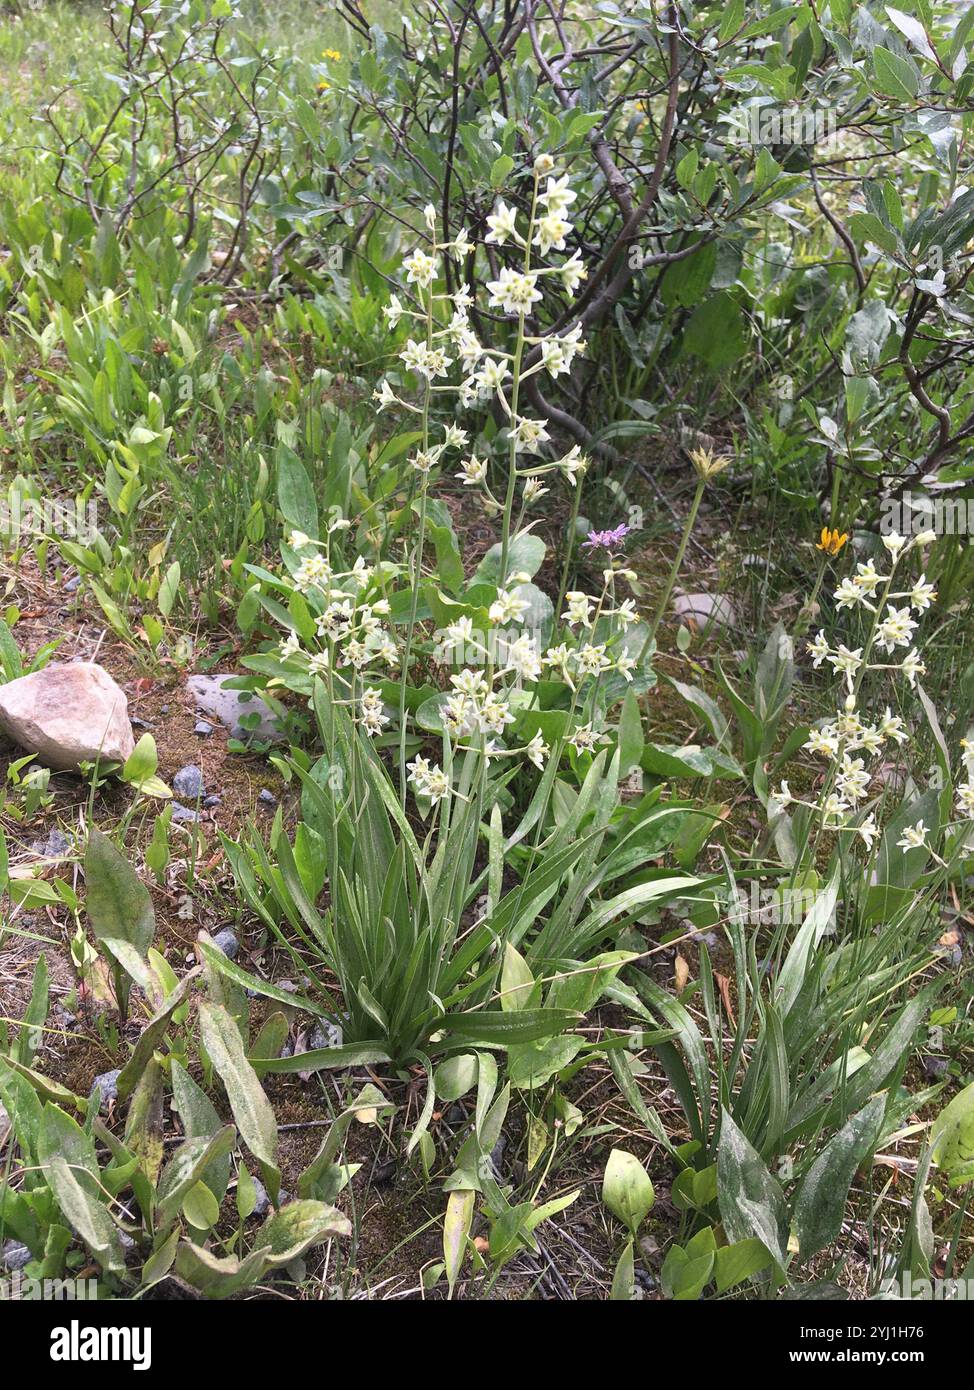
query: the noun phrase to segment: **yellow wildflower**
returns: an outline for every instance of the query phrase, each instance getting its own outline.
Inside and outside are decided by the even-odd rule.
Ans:
[[[816,544],[816,548],[833,556],[837,556],[848,540],[848,533],[841,533],[836,529],[831,529],[824,526],[821,531],[820,541]]]

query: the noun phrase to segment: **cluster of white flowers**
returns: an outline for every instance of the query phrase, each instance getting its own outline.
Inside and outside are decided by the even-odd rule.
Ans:
[[[899,662],[871,665],[869,669],[884,669],[903,672],[912,687],[925,668],[912,642],[918,623],[911,612],[924,613],[936,598],[936,593],[923,574],[908,590],[891,592],[893,575],[900,560],[910,549],[932,543],[935,533],[925,532],[910,541],[894,532],[883,536],[883,543],[891,558],[891,571],[889,575],[880,574],[872,560],[858,564],[856,574],[843,579],[833,595],[838,609],[863,609],[877,616],[871,637],[871,645],[890,655],[900,646],[909,649]],[[845,676],[848,691],[853,691],[858,673],[864,664],[863,648],[851,649],[841,644],[833,649],[822,630],[808,646],[816,669],[825,661]],[[906,600],[905,606],[897,608],[893,600]]]
[[[370,668],[380,667],[387,674],[399,666],[401,656],[391,631],[382,622],[391,612],[388,600],[375,594],[376,580],[374,571],[360,556],[349,571],[334,571],[325,550],[327,544],[316,541],[296,530],[288,535],[288,546],[300,559],[291,576],[291,584],[309,603],[320,645],[314,650],[305,649],[296,631],[292,629],[279,645],[280,659],[315,676],[326,676],[329,670],[363,672]],[[366,703],[362,703],[363,725],[373,735],[388,718],[365,717]],[[333,522],[328,534],[347,528],[347,522]]]
[[[385,725],[389,724],[389,716],[384,713],[383,699],[380,691],[371,687],[366,689],[360,698],[360,725],[371,738],[381,732]]]
[[[889,573],[880,573],[873,560],[858,564],[855,575],[843,579],[833,594],[838,610],[861,609],[874,615],[862,647],[831,646],[823,630],[807,645],[816,669],[827,663],[844,679],[846,695],[834,719],[812,729],[805,748],[830,762],[824,795],[817,804],[794,797],[786,780],[770,798],[773,809],[781,810],[794,803],[809,806],[821,814],[824,825],[834,829],[845,829],[868,795],[872,777],[866,759],[881,753],[887,744],[903,745],[910,738],[902,719],[887,705],[881,718],[867,723],[858,707],[861,684],[866,671],[884,671],[905,676],[911,688],[925,668],[912,640],[919,621],[911,615],[924,613],[936,599],[936,593],[923,574],[908,588],[893,590],[900,563],[908,553],[931,544],[935,534],[925,531],[911,540],[894,533],[883,536],[883,544],[890,558]],[[872,812],[851,827],[870,850],[880,832]],[[921,825],[906,832],[899,846],[909,848],[924,842],[927,832]],[[876,651],[890,656],[898,647],[908,649],[898,661],[877,662],[871,659]],[[912,838],[919,830],[921,839]]]
[[[450,293],[438,291],[444,257],[461,264],[475,248],[465,228],[446,241],[437,237],[437,211],[425,209],[426,244],[413,250],[404,261],[406,296],[393,295],[384,312],[391,329],[406,318],[416,329],[398,355],[403,368],[418,380],[425,396],[422,407],[402,398],[392,382],[383,379],[374,395],[380,411],[394,404],[423,417],[424,443],[409,461],[427,485],[431,471],[451,448],[463,451],[455,475],[464,486],[479,489],[488,515],[505,514],[505,536],[511,531],[514,484],[520,484],[521,514],[548,493],[543,476],[557,471],[574,488],[589,464],[577,445],[557,459],[538,457],[552,445],[546,423],[523,413],[518,404],[522,382],[535,373],[564,377],[586,350],[580,323],[560,334],[530,334],[525,320],[543,300],[546,278],[573,296],[588,274],[577,251],[555,265],[531,266],[531,253],[564,252],[572,229],[569,213],[578,196],[548,154],[535,160],[530,215],[499,199],[488,217],[485,244],[519,249],[519,263],[499,266],[487,283],[488,307],[517,319],[517,345],[510,352],[481,343],[469,314],[475,300],[469,284]],[[488,609],[489,632],[477,632],[470,616],[463,615],[438,634],[440,659],[458,667],[450,676],[450,692],[441,703],[444,730],[453,747],[462,748],[466,739],[486,758],[523,755],[540,768],[550,752],[539,734],[519,749],[503,746],[515,717],[510,698],[517,687],[540,680],[546,667],[558,672],[574,690],[578,681],[614,670],[630,680],[635,661],[616,642],[636,618],[632,602],[609,608],[605,600],[572,593],[563,619],[577,639],[542,651],[538,638],[522,628],[531,605],[521,591],[530,576],[514,572],[504,576]],[[468,450],[466,431],[449,425],[441,442],[430,442],[429,408],[435,394],[453,393],[461,410],[496,402],[505,419],[508,456],[507,499],[501,502],[490,490],[488,459]],[[417,794],[435,804],[451,794],[449,774],[420,756],[409,765],[409,780]],[[588,724],[577,728],[568,738],[577,752],[591,752],[604,737]],[[459,372],[458,385],[448,383],[451,370]],[[590,630],[600,621],[598,641]]]
[[[510,699],[512,685],[540,680],[545,668],[558,675],[584,704],[585,692],[597,688],[598,678],[612,671],[631,681],[636,662],[624,645],[625,632],[639,619],[631,599],[616,606],[609,599],[620,571],[611,567],[603,572],[604,588],[599,597],[569,590],[562,619],[573,639],[542,649],[537,638],[526,632],[508,635],[524,622],[529,605],[519,591],[528,576],[512,573],[488,611],[489,621],[496,626],[486,633],[478,632],[470,615],[462,616],[439,633],[439,654],[447,662],[458,652],[464,661],[478,656],[484,664],[474,669],[465,667],[450,677],[452,692],[443,703],[444,726],[456,740],[477,734],[503,736],[508,725],[514,722]],[[566,739],[578,754],[593,752],[608,737],[589,722],[570,729]],[[549,751],[537,734],[521,751],[540,768]],[[488,758],[508,753],[492,738],[483,749]],[[599,640],[592,640],[597,625]]]
[[[548,647],[543,654],[536,638],[525,632],[511,640],[500,634],[496,642],[491,644],[492,633],[478,634],[471,618],[465,615],[450,624],[439,634],[441,654],[446,657],[457,651],[501,659],[500,677],[511,675],[520,681],[535,681],[540,677],[544,666],[550,667],[574,690],[578,679],[613,671],[630,681],[637,663],[622,643],[625,633],[639,618],[631,599],[614,606],[606,604],[606,594],[616,572],[608,569],[605,574],[607,588],[599,598],[577,591],[568,591],[562,620],[570,630],[578,628],[573,645],[564,642]],[[522,624],[530,605],[519,593],[520,586],[528,577],[515,573],[508,581],[508,586],[500,588],[488,611],[489,621],[498,627]],[[599,623],[606,640],[588,641],[586,636]]]
[[[580,323],[561,334],[532,336],[524,331],[524,319],[543,298],[542,287],[547,276],[572,296],[588,274],[577,251],[559,265],[530,267],[530,249],[535,246],[542,256],[565,249],[572,226],[565,216],[577,196],[565,175],[557,176],[552,158],[543,154],[535,161],[533,211],[522,233],[519,212],[500,199],[487,219],[486,243],[501,247],[510,243],[526,252],[523,266],[502,266],[487,284],[489,306],[519,320],[521,346],[535,350],[535,364],[522,368],[520,352],[508,352],[480,343],[468,313],[475,301],[469,284],[451,293],[435,291],[444,255],[460,263],[475,246],[464,228],[447,242],[436,239],[436,210],[427,207],[425,219],[429,235],[427,248],[416,248],[403,261],[406,283],[426,295],[419,308],[411,307],[394,294],[383,312],[391,329],[404,318],[425,326],[425,338],[410,337],[398,355],[404,367],[440,392],[453,392],[464,410],[496,399],[507,420],[508,436],[516,456],[539,454],[551,440],[544,423],[517,410],[515,386],[540,371],[555,377],[567,374],[586,348]],[[588,464],[576,445],[565,456],[540,465],[517,467],[517,475],[525,483],[524,502],[528,506],[547,491],[537,480],[542,473],[558,470],[573,486]],[[495,511],[501,506],[487,491],[487,463],[472,456],[461,465],[458,475],[465,484],[483,487]],[[382,380],[373,395],[380,411],[394,404],[418,414],[422,408],[402,398],[387,379]],[[416,465],[424,473],[439,460],[446,446],[425,451]],[[456,364],[462,375],[458,385],[434,385]],[[445,327],[435,327],[445,307],[452,317]]]
[[[434,805],[449,795],[450,789],[450,780],[438,765],[431,765],[428,759],[418,755],[413,762],[408,764],[409,780],[413,785],[418,795],[426,798]]]
[[[956,810],[965,818],[974,820],[974,747],[966,740],[961,740],[961,744],[964,772],[964,778],[956,787]]]
[[[960,818],[966,822],[974,821],[974,747],[965,738],[960,743],[962,753],[963,779],[957,784],[955,792],[955,807]],[[923,847],[943,866],[945,862],[936,852],[929,839],[931,832],[921,819],[911,826],[905,827],[896,847],[907,850]],[[958,844],[958,851],[966,856],[974,852],[969,833]]]
[[[405,320],[411,330],[397,357],[418,388],[417,401],[405,399],[396,379],[384,379],[373,395],[380,411],[395,406],[420,418],[419,442],[406,461],[418,479],[420,521],[408,571],[415,593],[421,581],[427,496],[432,477],[453,450],[460,454],[455,477],[479,491],[486,513],[504,516],[502,558],[514,553],[526,509],[546,494],[545,476],[556,472],[574,488],[589,465],[577,444],[557,458],[545,421],[526,415],[521,406],[523,381],[539,372],[563,378],[586,349],[580,322],[559,333],[534,332],[534,313],[549,283],[573,297],[587,273],[577,252],[567,255],[566,242],[573,229],[568,217],[577,196],[550,156],[540,155],[534,164],[529,214],[500,199],[487,218],[486,244],[517,249],[517,265],[493,265],[487,288],[489,307],[517,320],[513,352],[484,345],[470,319],[474,298],[470,285],[445,290],[444,262],[464,263],[476,249],[466,229],[441,238],[435,209],[425,209],[426,238],[403,261],[403,286],[383,310],[391,330]],[[533,604],[525,588],[531,577],[511,565],[487,606],[487,632],[477,631],[468,613],[438,632],[438,657],[450,667],[449,690],[439,699],[444,736],[443,767],[420,755],[406,765],[403,743],[399,754],[417,798],[434,805],[460,794],[451,779],[455,752],[486,758],[524,758],[541,770],[551,752],[539,732],[526,742],[511,737],[518,710],[535,699],[522,688],[536,685],[547,671],[560,677],[574,693],[565,741],[580,755],[593,753],[608,737],[595,723],[600,680],[613,673],[631,681],[636,662],[626,649],[625,634],[638,619],[632,601],[615,602],[616,579],[636,577],[621,569],[610,548],[601,595],[568,592],[556,646],[524,627]],[[292,582],[311,608],[322,649],[308,653],[294,631],[281,643],[281,658],[291,667],[320,676],[341,674],[339,695],[368,737],[380,735],[391,721],[378,683],[396,667],[405,681],[411,663],[416,604],[404,641],[396,643],[382,621],[390,612],[380,581],[360,558],[351,571],[333,572],[328,545],[294,533],[290,538]],[[506,425],[506,474],[502,501],[490,492],[488,458],[479,456],[461,424],[436,424],[436,403],[452,399],[460,410],[496,406]],[[560,264],[531,265],[532,254],[566,253]],[[521,514],[513,516],[518,486]]]

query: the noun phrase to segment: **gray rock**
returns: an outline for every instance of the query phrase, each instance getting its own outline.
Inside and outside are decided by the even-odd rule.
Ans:
[[[235,959],[239,951],[239,942],[234,932],[228,928],[224,928],[213,937],[213,943],[230,960]]]
[[[117,1083],[122,1069],[118,1068],[96,1076],[92,1084],[92,1092],[96,1089],[100,1092],[100,1109],[105,1109],[109,1103],[117,1099]]]
[[[187,687],[197,707],[204,713],[215,717],[228,728],[233,736],[242,740],[253,738],[275,740],[279,738],[276,718],[265,700],[249,691],[226,687],[226,682],[237,678],[233,674],[217,675],[198,675],[189,677]],[[252,725],[239,722],[257,715],[257,719]]]
[[[209,737],[213,732],[214,726],[205,720],[199,720],[195,723],[193,732],[200,737]]]
[[[194,801],[201,797],[205,790],[201,769],[192,763],[181,768],[174,776],[172,785],[174,791],[177,795],[190,801]]]
[[[277,806],[277,799],[266,787],[259,790],[258,799],[258,803],[267,808],[273,808]]]
[[[8,1271],[15,1272],[21,1270],[31,1261],[33,1257],[28,1247],[18,1242],[10,1240],[4,1243],[0,1256],[0,1262]]]
[[[0,686],[0,726],[15,743],[38,756],[45,764],[56,770],[77,770],[82,762],[124,762],[135,748],[125,694],[104,668],[92,662],[51,662],[45,667]]]
[[[703,592],[698,593],[678,594],[672,599],[673,609],[680,618],[694,623],[698,629],[705,629],[712,626],[717,627],[732,628],[737,626],[737,615],[731,602],[723,595],[713,595]]]
[[[920,1059],[925,1076],[928,1080],[935,1081],[947,1074],[949,1064],[947,1058],[931,1055],[923,1055]]]
[[[255,1217],[263,1216],[267,1211],[270,1204],[267,1192],[262,1182],[257,1177],[252,1177],[256,1198],[256,1204],[251,1215]]]
[[[39,839],[32,842],[30,849],[33,854],[46,858],[59,858],[70,853],[72,848],[72,843],[59,829],[55,828],[50,831],[45,839]]]
[[[198,812],[177,802],[172,802],[172,820],[178,822],[197,822],[199,818]]]
[[[691,928],[693,937],[697,942],[701,942],[706,945],[711,952],[718,948],[720,944],[720,938],[712,931],[701,931]]]
[[[205,797],[202,804],[206,808],[213,808],[222,804],[222,797],[218,794],[210,794]]]
[[[81,577],[77,575],[67,580],[63,588],[68,592],[74,592],[78,590],[81,584]]]

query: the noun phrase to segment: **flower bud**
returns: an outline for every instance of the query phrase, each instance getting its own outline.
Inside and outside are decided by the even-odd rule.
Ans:
[[[691,450],[689,454],[691,463],[701,481],[708,481],[715,476],[729,467],[731,462],[729,456],[715,455],[711,448]]]

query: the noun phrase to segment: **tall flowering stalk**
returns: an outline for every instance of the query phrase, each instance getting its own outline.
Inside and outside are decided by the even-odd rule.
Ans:
[[[280,647],[280,680],[307,694],[316,676],[325,682],[329,701],[346,707],[367,737],[394,740],[398,747],[399,792],[404,803],[408,787],[438,824],[441,843],[452,823],[451,801],[480,804],[490,763],[515,757],[542,769],[549,755],[592,756],[608,737],[602,720],[610,699],[604,685],[609,675],[631,682],[636,665],[626,636],[639,620],[633,603],[619,594],[619,585],[634,579],[619,553],[627,528],[592,532],[585,547],[606,556],[601,593],[562,589],[554,615],[538,619],[538,609],[552,608],[523,567],[532,508],[547,494],[549,478],[558,473],[577,492],[588,463],[577,446],[559,455],[544,423],[523,412],[524,384],[533,374],[564,375],[585,348],[579,324],[559,335],[541,333],[535,323],[546,277],[573,295],[587,274],[578,253],[565,250],[572,228],[566,216],[577,196],[548,154],[534,160],[527,215],[500,199],[488,218],[484,243],[492,257],[513,248],[515,264],[496,264],[486,285],[489,308],[515,321],[510,350],[481,343],[470,321],[475,296],[468,284],[451,293],[443,282],[444,258],[466,263],[475,247],[464,229],[448,240],[440,237],[435,209],[425,210],[423,241],[404,257],[402,286],[383,311],[391,329],[406,320],[412,329],[399,353],[400,373],[382,380],[374,394],[379,410],[400,409],[418,420],[419,445],[407,460],[409,485],[406,502],[418,517],[404,565],[370,564],[361,556],[347,569],[332,563],[331,533],[321,540],[293,532],[284,549],[286,574],[279,586],[301,596],[287,608],[306,617],[291,628]],[[501,519],[490,599],[484,601],[482,580],[470,602],[463,593],[449,601],[458,616],[433,634],[419,618],[423,586],[439,587],[423,570],[436,477],[453,454],[456,477],[480,498],[485,514]],[[438,763],[421,753],[407,763],[407,747],[415,725],[409,709],[410,677],[419,651],[444,668],[444,689],[418,727],[442,733],[443,753]],[[538,731],[515,737],[519,713],[537,709],[538,685],[543,676],[568,688],[552,749]],[[469,421],[489,408],[504,422],[494,466],[470,447]],[[398,629],[387,621],[406,598],[406,617]],[[382,696],[392,678],[399,684],[393,710]],[[405,594],[395,586],[401,572],[409,583]],[[551,252],[567,252],[559,263],[548,263]],[[341,517],[333,529],[349,528]]]
[[[731,460],[724,456],[716,455],[710,450],[697,449],[690,453],[690,459],[697,477],[697,483],[678,546],[639,657],[640,664],[651,654],[660,624],[665,615],[674,586],[682,566],[689,540],[693,530],[704,493],[710,481],[729,466]]]
[[[610,649],[636,618],[631,601],[615,606],[571,592],[561,619],[580,640],[551,647],[543,654],[530,632],[506,635],[523,623],[531,605],[523,590],[529,576],[511,565],[518,537],[529,533],[525,515],[548,491],[544,478],[557,470],[575,489],[588,464],[577,446],[554,460],[541,457],[551,442],[545,423],[522,413],[523,384],[533,374],[565,375],[585,348],[579,325],[560,336],[531,333],[532,316],[541,300],[544,277],[553,277],[572,295],[587,274],[576,251],[557,265],[535,264],[534,257],[565,250],[572,226],[565,216],[577,196],[550,156],[541,154],[534,162],[527,219],[502,199],[487,218],[486,246],[517,248],[518,264],[502,266],[487,284],[488,307],[516,320],[511,351],[481,344],[468,317],[475,298],[467,285],[452,294],[435,289],[441,261],[446,254],[465,261],[474,245],[465,229],[448,241],[438,239],[435,209],[426,209],[427,244],[405,257],[406,289],[417,287],[421,301],[412,308],[393,295],[385,315],[393,328],[405,317],[425,325],[425,340],[410,336],[399,357],[406,370],[423,381],[423,403],[418,407],[385,379],[374,394],[380,410],[395,405],[421,414],[423,446],[410,463],[423,474],[419,532],[409,568],[413,594],[400,686],[400,766],[421,796],[444,791],[439,768],[428,767],[422,758],[405,769],[406,695],[425,533],[425,497],[432,472],[450,448],[464,448],[468,432],[453,422],[445,426],[442,442],[433,443],[431,402],[452,394],[461,413],[494,405],[504,421],[505,475],[499,497],[491,490],[489,461],[472,453],[462,459],[456,476],[464,485],[479,490],[486,512],[500,517],[498,584],[489,612],[490,633],[477,632],[470,617],[460,618],[440,633],[440,653],[472,656],[477,666],[450,675],[452,690],[443,701],[444,732],[451,741],[448,758],[476,733],[486,759],[507,754],[500,741],[513,717],[509,699],[515,687],[538,682],[545,664],[571,685],[612,667],[631,680],[632,659],[624,649],[610,656]],[[594,643],[581,640],[593,616],[607,625],[607,641]],[[540,766],[548,750],[538,735],[520,750]],[[462,374],[458,386],[442,380],[456,361]],[[530,349],[538,359],[528,368],[523,364]]]
[[[860,808],[869,795],[874,773],[868,763],[888,747],[909,743],[909,733],[902,718],[894,713],[888,702],[881,717],[869,720],[861,704],[866,673],[883,673],[891,679],[901,675],[912,688],[926,669],[913,640],[922,616],[936,600],[936,593],[923,572],[916,578],[907,577],[908,560],[934,541],[934,532],[925,532],[910,540],[894,532],[881,538],[889,559],[888,572],[881,572],[872,559],[857,565],[855,575],[844,577],[832,595],[839,611],[860,611],[870,616],[862,646],[831,645],[823,630],[807,645],[816,669],[827,663],[841,680],[845,692],[835,718],[812,729],[805,748],[826,760],[825,776],[819,797],[813,802],[794,796],[786,780],[771,797],[769,809],[777,813],[792,805],[803,805],[816,813],[817,839],[823,829],[856,835],[870,852],[881,832],[873,812],[863,816]],[[974,787],[965,750],[966,781],[957,790],[957,807],[963,818],[974,819]],[[937,858],[921,820],[903,832],[897,847],[907,850],[925,846]],[[845,538],[823,534],[823,550],[828,541],[836,554]]]

